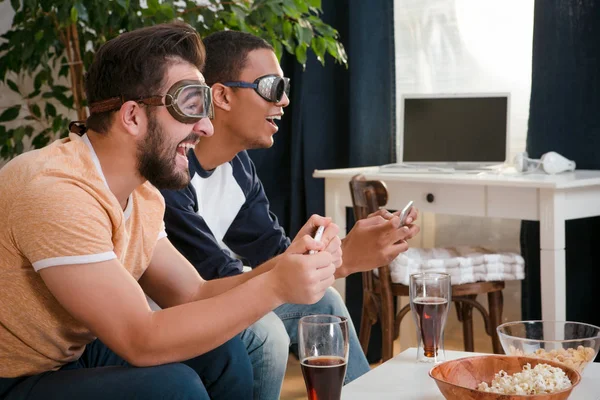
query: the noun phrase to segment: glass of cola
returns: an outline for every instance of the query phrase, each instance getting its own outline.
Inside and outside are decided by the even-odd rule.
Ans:
[[[330,315],[313,315],[301,318],[299,322],[298,338],[299,342],[299,357],[309,400],[339,400],[347,366],[349,349],[348,336],[348,318]]]
[[[419,273],[410,275],[410,305],[417,329],[418,346],[417,355],[417,361],[437,363],[445,361],[444,342],[444,329],[451,301],[451,288],[450,275],[443,273]]]

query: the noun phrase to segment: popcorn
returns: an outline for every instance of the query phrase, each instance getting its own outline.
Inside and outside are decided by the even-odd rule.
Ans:
[[[577,370],[581,373],[587,364],[593,360],[595,351],[590,347],[585,347],[580,345],[576,349],[572,348],[564,349],[566,348],[561,348],[549,351],[540,348],[533,353],[525,353],[521,350],[517,349],[513,346],[510,346],[509,351],[511,355],[523,356],[528,356],[562,363],[567,366]]]
[[[517,372],[511,376],[503,370],[495,374],[490,386],[485,382],[480,383],[477,388],[478,390],[492,393],[514,395],[532,395],[553,393],[567,389],[571,386],[571,382],[562,369],[543,363],[538,364],[532,369],[528,362],[523,368],[522,372]]]

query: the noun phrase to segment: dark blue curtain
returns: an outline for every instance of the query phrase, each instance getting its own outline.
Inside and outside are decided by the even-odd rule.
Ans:
[[[312,178],[313,169],[330,169],[382,164],[392,162],[395,156],[395,113],[393,0],[323,0],[323,20],[338,30],[348,55],[349,67],[337,66],[329,56],[324,68],[311,53],[305,71],[291,56],[282,59],[282,68],[292,81],[291,104],[286,110],[272,149],[251,151],[250,155],[254,161],[270,201],[272,210],[292,238],[312,213],[324,214],[324,185],[322,180]],[[360,320],[360,306],[362,302],[362,290],[360,273],[347,279],[346,300],[356,325]],[[373,330],[369,358],[375,361],[380,351],[380,332]],[[348,221],[349,229],[354,221]]]
[[[535,4],[531,100],[527,144],[527,151],[533,158],[539,158],[543,153],[553,150],[575,161],[579,169],[600,169],[600,41],[600,3],[595,0],[537,0]],[[597,310],[598,299],[595,295],[600,278],[600,254],[597,247],[600,242],[600,218],[589,218],[566,222],[566,253],[567,319],[600,325],[600,314]],[[541,319],[540,287],[539,222],[523,221],[521,229],[521,245],[526,264],[526,278],[523,284],[522,309],[524,319]]]

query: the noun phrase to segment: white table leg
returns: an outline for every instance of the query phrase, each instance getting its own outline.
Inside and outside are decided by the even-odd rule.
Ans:
[[[541,287],[542,319],[547,320],[566,320],[566,270],[565,247],[565,213],[566,201],[564,192],[545,189],[540,189],[539,195],[540,207],[540,222],[541,266]]]
[[[350,196],[348,180],[325,178],[325,216],[331,217],[333,222],[337,224],[340,228],[339,237],[343,239],[346,235],[346,209],[342,193],[346,193]],[[345,302],[346,295],[345,290],[346,285],[345,278],[340,278],[335,281],[333,287],[339,292]]]

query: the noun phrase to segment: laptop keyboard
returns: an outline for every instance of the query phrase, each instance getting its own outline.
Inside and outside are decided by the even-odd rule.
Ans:
[[[427,172],[432,173],[450,173],[458,171],[463,172],[479,172],[492,170],[501,164],[492,165],[488,164],[483,164],[445,163],[427,164],[407,163],[398,163],[394,164],[388,164],[380,167],[380,172],[392,172],[415,173]]]

